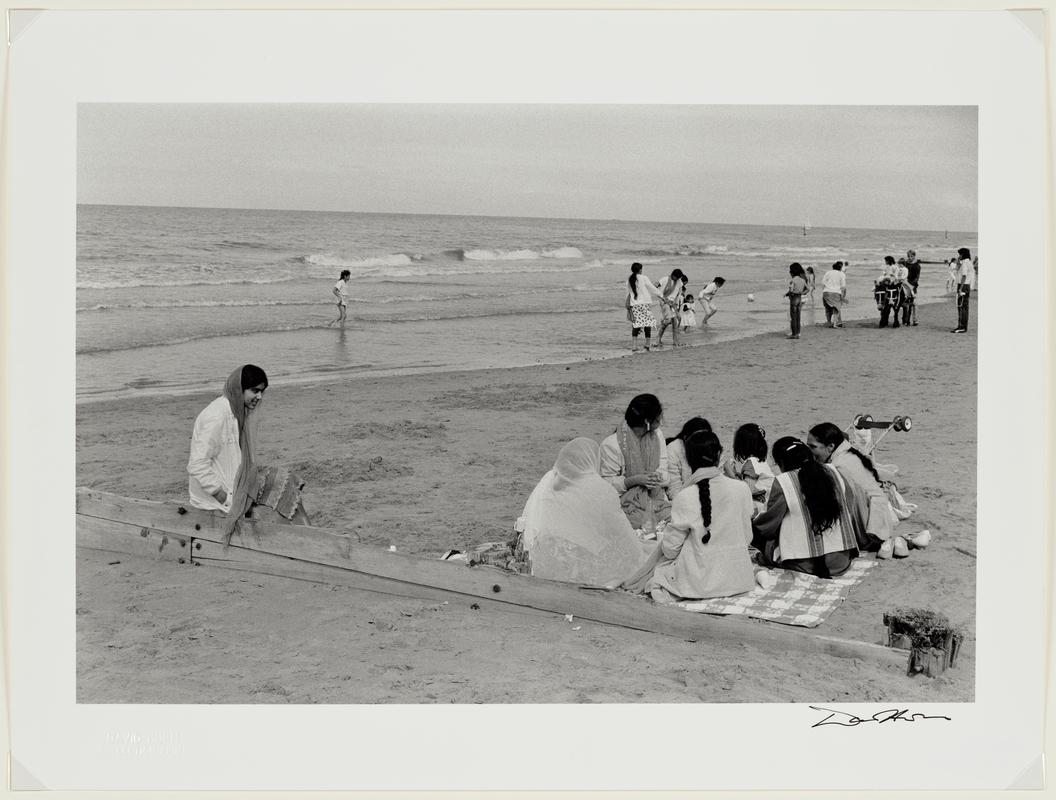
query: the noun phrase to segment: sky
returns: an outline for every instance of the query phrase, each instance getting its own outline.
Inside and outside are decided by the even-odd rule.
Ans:
[[[800,106],[538,105],[80,104],[78,111],[78,203],[574,218],[969,231],[977,231],[978,115],[975,106]]]

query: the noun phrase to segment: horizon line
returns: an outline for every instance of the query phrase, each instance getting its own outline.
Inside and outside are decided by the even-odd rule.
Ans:
[[[939,231],[978,235],[978,231],[943,228],[905,228],[867,227],[855,225],[820,225],[808,222],[786,224],[766,223],[697,221],[654,219],[628,219],[608,217],[559,217],[528,215],[490,214],[460,214],[433,212],[359,211],[324,209],[296,209],[224,206],[209,206],[84,202],[77,202],[75,206],[210,210],[233,211],[270,211],[282,213],[309,213],[359,215],[424,216],[498,219],[559,220],[593,222],[642,223],[666,223],[692,225],[728,225],[752,227],[778,227],[818,229],[849,230],[935,232]]]

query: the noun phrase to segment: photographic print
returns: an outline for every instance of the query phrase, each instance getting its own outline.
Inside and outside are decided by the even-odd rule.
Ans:
[[[799,702],[862,699],[972,700],[975,578],[974,449],[977,267],[977,108],[967,107],[84,105],[78,109],[78,522],[92,528],[78,552],[78,698],[80,702],[465,703]],[[724,643],[699,653],[711,616]]]
[[[6,148],[6,535],[12,787],[71,790],[421,790],[969,789],[1041,786],[1044,568],[1045,426],[1043,37],[1031,12],[369,11],[26,12],[12,15]],[[704,736],[700,755],[658,768],[654,734]],[[862,754],[918,753],[875,770]],[[821,748],[825,770],[803,769]],[[760,753],[760,735],[785,744]]]

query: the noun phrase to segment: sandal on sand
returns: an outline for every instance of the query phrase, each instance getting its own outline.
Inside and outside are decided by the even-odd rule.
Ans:
[[[905,538],[901,536],[897,536],[892,540],[893,544],[892,553],[895,558],[904,558],[909,556],[909,549],[908,544]]]

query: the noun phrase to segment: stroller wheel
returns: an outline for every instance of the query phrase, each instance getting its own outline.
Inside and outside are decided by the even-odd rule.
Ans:
[[[862,422],[867,425],[873,422],[873,418],[870,414],[866,414],[862,416]]]
[[[855,428],[859,429],[863,428],[863,424],[865,420],[865,415],[861,414],[857,414],[853,419],[852,423]]]
[[[897,431],[902,431],[903,420],[903,416],[896,416],[892,418],[891,427]]]
[[[912,422],[911,418],[907,416],[901,418],[901,430],[907,432],[912,429]]]

